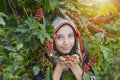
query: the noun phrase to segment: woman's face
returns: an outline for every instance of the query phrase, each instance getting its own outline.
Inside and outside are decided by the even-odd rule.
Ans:
[[[56,47],[61,53],[66,54],[70,52],[74,45],[75,40],[74,35],[73,29],[68,25],[63,25],[58,31],[56,34],[56,38],[55,41]]]

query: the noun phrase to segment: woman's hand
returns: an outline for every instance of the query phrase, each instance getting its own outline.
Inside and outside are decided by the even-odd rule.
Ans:
[[[61,75],[63,70],[63,66],[58,60],[58,63],[57,63],[53,72],[53,77],[52,75],[53,79],[54,80],[60,80]]]
[[[77,58],[73,61],[75,62],[69,62],[69,66],[70,68],[77,80],[82,80],[82,75],[81,77],[82,73],[82,70],[79,65],[78,63],[80,62],[79,56],[77,54],[73,54],[75,55],[71,55]]]
[[[80,62],[79,56],[76,54],[74,54],[74,55],[66,57],[62,57],[60,58],[62,62],[63,65],[68,68],[72,71],[77,80],[82,80],[82,75],[81,77],[82,73],[82,69],[80,67],[78,63]]]
[[[66,69],[66,66],[65,66],[67,62],[66,62],[64,57],[59,57],[58,61],[53,72],[53,77],[52,75],[53,79],[54,80],[60,80],[60,79],[63,69]]]
[[[81,76],[79,75],[82,75],[82,70],[79,65],[78,63],[80,62],[79,57],[77,54],[75,54],[71,56],[66,55],[68,56],[63,56],[59,57],[58,61],[53,73],[53,80],[60,80],[61,75],[63,70],[70,69],[71,69],[71,70],[76,78],[78,80],[82,80]]]
[[[71,67],[71,64],[69,63],[73,62],[74,64],[78,64],[80,62],[79,57],[77,54],[76,54],[69,56],[70,55],[64,56],[60,56],[57,63],[59,63],[59,64],[61,67],[62,68],[68,67],[67,68]]]

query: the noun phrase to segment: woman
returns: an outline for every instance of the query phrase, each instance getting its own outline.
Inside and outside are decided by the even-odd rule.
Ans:
[[[95,80],[94,73],[91,67],[92,63],[93,64],[92,62],[88,62],[88,54],[85,52],[84,51],[82,45],[82,41],[80,36],[80,32],[78,30],[76,26],[70,19],[68,16],[64,16],[63,18],[59,17],[58,17],[54,20],[52,25],[55,27],[54,31],[54,35],[52,44],[53,46],[53,50],[56,52],[54,56],[50,56],[46,55],[46,57],[50,59],[50,60],[54,65],[52,77],[52,80]],[[43,80],[43,78],[44,77],[40,74],[36,76],[36,80]],[[90,77],[87,73],[87,72],[91,72],[92,74]],[[94,59],[91,61],[95,61]],[[40,77],[41,75],[42,77]]]
[[[53,25],[55,27],[54,34],[55,34],[53,38],[53,48],[56,52],[56,56],[58,56],[58,59],[56,63],[55,62],[55,66],[53,72],[53,77],[52,75],[53,80],[68,80],[66,79],[64,79],[64,75],[67,74],[71,75],[70,76],[68,79],[69,80],[72,75],[72,80],[95,80],[95,78],[96,77],[87,75],[87,73],[83,73],[86,71],[82,70],[82,66],[83,66],[88,62],[88,55],[83,52],[84,51],[82,45],[82,41],[80,37],[80,34],[73,22],[72,22],[68,16],[64,16],[64,18],[58,17],[54,20]],[[91,70],[91,66],[89,67],[88,65],[89,69],[88,70],[92,72],[94,75],[92,68]],[[81,67],[80,64],[82,65]],[[86,78],[85,76],[86,75]]]

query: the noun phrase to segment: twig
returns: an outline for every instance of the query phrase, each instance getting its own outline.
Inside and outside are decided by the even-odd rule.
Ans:
[[[17,13],[16,8],[13,2],[11,1],[13,0],[8,0],[8,2],[13,13],[15,17],[17,24],[20,24],[18,18],[19,18]]]
[[[26,10],[24,6],[23,5],[23,9],[27,17],[28,19],[29,17]]]

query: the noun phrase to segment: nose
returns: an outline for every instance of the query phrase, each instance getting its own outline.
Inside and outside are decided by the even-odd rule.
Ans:
[[[64,45],[68,45],[69,43],[69,39],[65,38],[64,41]]]

